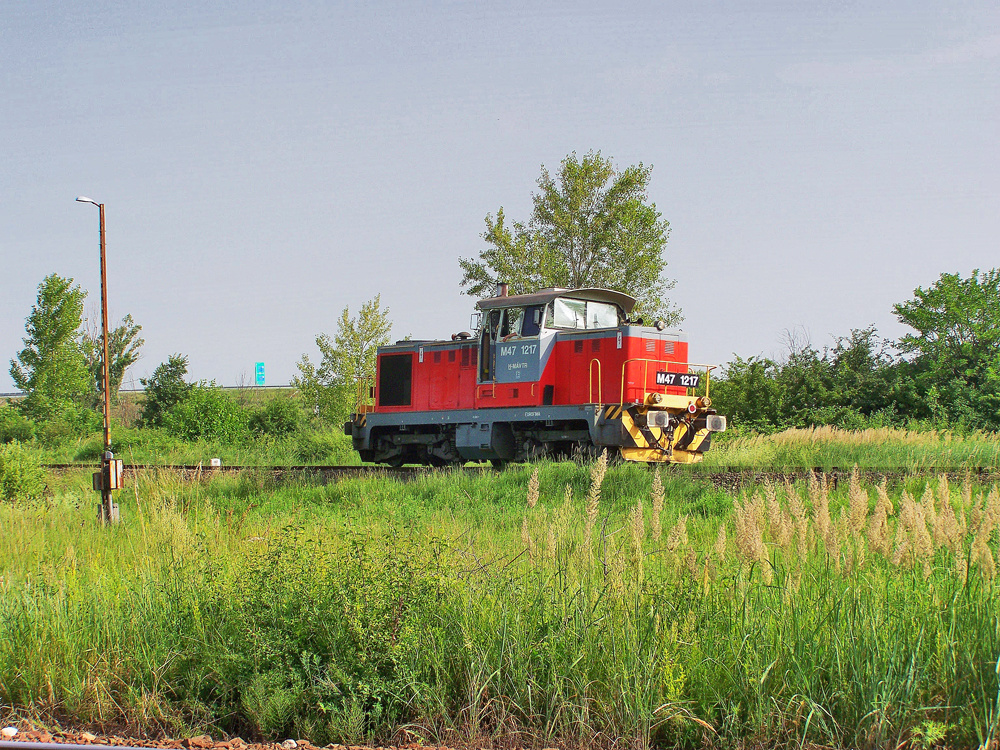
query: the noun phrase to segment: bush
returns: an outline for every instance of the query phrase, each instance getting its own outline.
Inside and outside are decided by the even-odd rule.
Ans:
[[[311,429],[300,434],[296,441],[296,454],[301,461],[308,462],[320,462],[332,464],[345,464],[356,463],[359,455],[354,451],[350,438],[341,431]]]
[[[141,421],[146,426],[160,426],[164,424],[168,414],[173,408],[185,400],[194,386],[183,379],[187,372],[188,357],[178,354],[169,356],[167,361],[157,366],[150,378],[140,380],[145,390],[144,406]]]
[[[5,444],[13,441],[28,442],[35,436],[35,423],[10,405],[2,405],[0,409],[0,444]]]
[[[192,387],[184,398],[169,409],[161,418],[162,426],[172,435],[187,440],[195,440],[201,438],[218,440],[230,443],[244,442],[249,436],[249,413],[231,397],[211,384],[202,383]]]
[[[37,422],[35,428],[35,437],[43,445],[48,448],[57,448],[80,437],[101,429],[103,424],[103,417],[98,412],[66,403],[59,411],[54,412],[43,421]]]
[[[359,535],[343,548],[331,549],[327,539],[308,536],[296,527],[288,527],[248,555],[232,581],[218,588],[208,611],[217,612],[224,657],[218,677],[239,691],[242,712],[259,736],[270,737],[309,735],[314,743],[363,744],[386,732],[408,712],[406,697],[420,679],[413,669],[425,629],[419,624],[435,606],[436,577],[406,539],[393,537],[377,539]]]
[[[112,424],[112,449],[118,458],[123,458],[131,462],[142,463],[148,461],[150,456],[162,457],[183,448],[184,443],[161,429],[147,428],[127,428]],[[73,457],[75,461],[87,462],[100,460],[105,450],[103,432],[99,432],[82,441]]]
[[[12,442],[0,447],[0,500],[37,500],[43,496],[45,489],[44,473],[37,458],[30,453],[17,442]]]
[[[260,409],[253,412],[249,419],[249,429],[255,434],[280,438],[288,436],[298,430],[304,418],[303,410],[297,401],[290,398],[280,397],[273,399]]]

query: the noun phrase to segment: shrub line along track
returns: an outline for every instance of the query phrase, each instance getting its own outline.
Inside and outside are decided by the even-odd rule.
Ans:
[[[444,469],[418,466],[406,467],[392,467],[381,465],[292,465],[286,466],[250,465],[217,466],[187,465],[125,464],[125,475],[133,478],[145,472],[163,472],[176,473],[183,479],[192,481],[225,474],[253,473],[281,480],[299,477],[317,479],[324,483],[351,477],[379,476],[404,480],[444,471],[495,471],[490,466],[456,467]],[[684,467],[667,468],[673,474],[685,473],[693,479],[711,482],[716,488],[731,491],[738,491],[746,486],[768,482],[776,484],[823,476],[835,487],[850,478],[853,468],[834,467],[827,469],[820,467],[749,468],[723,467],[690,470]],[[893,484],[914,476],[934,476],[945,475],[951,481],[961,481],[966,478],[982,483],[1000,482],[1000,467],[904,467],[858,469],[862,481],[877,484],[884,479]],[[44,469],[59,472],[78,470],[98,470],[99,465],[80,463],[43,464]]]

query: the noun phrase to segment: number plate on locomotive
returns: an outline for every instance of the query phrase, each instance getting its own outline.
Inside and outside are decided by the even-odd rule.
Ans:
[[[659,371],[656,371],[656,384],[671,387],[698,388],[700,382],[700,375],[696,374]]]

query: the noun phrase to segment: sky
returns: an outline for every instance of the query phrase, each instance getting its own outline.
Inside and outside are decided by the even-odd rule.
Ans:
[[[189,356],[189,377],[231,385],[253,382],[255,362],[265,362],[267,384],[288,384],[304,352],[317,360],[316,335],[335,332],[337,318],[377,295],[390,308],[394,337],[443,338],[468,327],[475,300],[462,294],[458,258],[479,255],[485,216],[503,207],[508,219],[527,220],[542,165],[554,171],[567,154],[598,150],[621,168],[640,162],[653,168],[648,196],[671,226],[665,256],[694,362],[723,364],[736,356],[780,356],[790,335],[819,348],[872,323],[889,339],[904,333],[891,308],[944,274],[1000,267],[1000,6],[994,1],[788,2],[323,2],[316,0],[45,1],[1,0],[0,26],[0,392],[13,390],[7,364],[18,352],[39,282],[50,273],[71,277],[88,292],[86,315],[100,319],[98,209],[73,200],[81,194],[106,204],[109,308],[113,322],[128,313],[143,326],[143,356],[125,379],[136,383],[174,352]]]

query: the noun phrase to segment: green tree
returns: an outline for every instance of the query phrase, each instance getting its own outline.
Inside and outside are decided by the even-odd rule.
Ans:
[[[976,269],[969,278],[945,272],[931,287],[914,289],[914,299],[894,305],[893,310],[900,321],[916,331],[903,335],[898,344],[906,359],[904,374],[913,381],[917,400],[912,406],[914,410],[923,407],[931,418],[944,422],[996,429],[1000,426],[1000,270],[996,269],[983,273]]]
[[[139,379],[145,390],[145,398],[141,422],[147,426],[163,426],[166,417],[176,405],[184,401],[194,386],[184,380],[187,373],[188,358],[180,354],[172,354],[165,363],[159,364],[148,379]]]
[[[711,396],[715,407],[736,426],[766,432],[783,423],[780,387],[777,381],[778,365],[773,360],[762,357],[743,358],[734,354],[734,359],[725,366],[718,379],[712,379]]]
[[[46,277],[39,286],[36,303],[26,321],[26,336],[23,340],[24,347],[11,362],[10,373],[16,387],[27,393],[22,409],[35,418],[49,418],[56,414],[79,410],[91,393],[91,380],[78,332],[81,325],[83,306],[86,293],[70,279],[53,274]]]
[[[779,428],[830,424],[845,428],[856,428],[892,422],[895,416],[899,391],[896,372],[898,360],[892,353],[890,343],[880,338],[874,326],[852,330],[850,336],[838,338],[834,347],[818,350],[792,333],[787,333],[788,354],[781,362],[757,356],[745,360],[737,356],[728,364],[712,387],[712,398],[720,412],[729,416],[735,426],[764,431]]]
[[[389,307],[382,308],[379,294],[373,299],[363,304],[357,316],[352,318],[347,307],[342,311],[334,338],[322,332],[315,338],[322,357],[317,367],[305,353],[297,365],[300,374],[293,379],[293,383],[299,390],[305,403],[315,407],[321,420],[336,424],[345,419],[353,405],[358,384],[364,378],[374,379],[378,347],[388,343],[392,325],[389,316]]]
[[[482,236],[487,245],[476,259],[458,259],[463,273],[461,284],[469,296],[489,297],[496,282],[508,282],[513,294],[528,293],[544,287],[605,287],[636,296],[638,312],[648,317],[657,316],[674,325],[684,318],[666,297],[675,284],[664,276],[666,263],[663,256],[670,225],[648,199],[647,189],[652,170],[641,163],[619,171],[598,152],[589,152],[579,161],[575,152],[564,158],[554,178],[543,165],[537,184],[540,191],[532,195],[534,207],[529,223],[513,222],[508,227],[503,209],[486,217],[486,231]]]
[[[837,395],[838,403],[870,418],[880,414],[888,416],[896,411],[899,392],[898,373],[898,359],[892,342],[879,336],[876,326],[872,325],[862,329],[852,329],[849,337],[837,337],[837,342],[830,354],[832,358],[832,379],[831,390]]]
[[[110,391],[113,398],[117,398],[126,370],[139,359],[141,348],[145,342],[139,335],[142,326],[133,321],[131,315],[127,314],[116,326],[110,329],[108,338]],[[81,340],[88,367],[92,375],[95,389],[98,394],[103,394],[103,350],[102,331],[95,326],[84,330]]]

